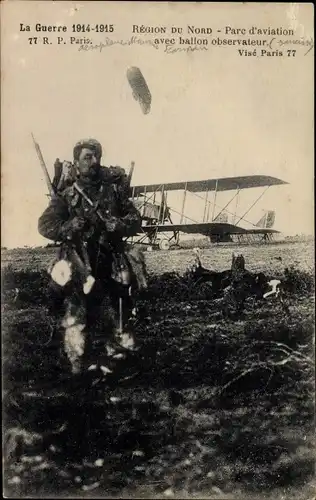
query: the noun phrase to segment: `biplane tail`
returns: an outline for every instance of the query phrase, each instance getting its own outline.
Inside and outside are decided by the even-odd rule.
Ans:
[[[264,229],[268,228],[269,229],[273,228],[275,221],[275,211],[271,210],[267,211],[266,211],[264,215],[260,218],[261,219],[257,222],[256,227],[260,228],[264,228]]]

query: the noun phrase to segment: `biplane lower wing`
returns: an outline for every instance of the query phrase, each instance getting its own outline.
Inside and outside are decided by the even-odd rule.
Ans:
[[[261,234],[278,233],[278,231],[273,229],[267,228],[263,228],[245,229],[241,227],[231,224],[227,223],[216,223],[203,223],[181,224],[170,224],[148,225],[142,228],[143,232],[147,233],[158,232],[181,232],[191,234],[200,234],[208,236],[213,235],[238,234]]]

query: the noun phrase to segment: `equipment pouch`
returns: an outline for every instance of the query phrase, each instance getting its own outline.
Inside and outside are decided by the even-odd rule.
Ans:
[[[128,261],[126,257],[123,253],[113,253],[112,273],[111,278],[115,281],[125,286],[130,286],[132,281],[132,276],[130,268]]]

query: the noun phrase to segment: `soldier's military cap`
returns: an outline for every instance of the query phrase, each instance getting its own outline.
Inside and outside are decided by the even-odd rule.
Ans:
[[[78,160],[80,153],[83,148],[87,148],[93,150],[96,154],[97,156],[101,158],[102,156],[102,147],[100,143],[96,140],[91,138],[87,139],[84,139],[77,142],[73,150],[73,154],[74,160]]]

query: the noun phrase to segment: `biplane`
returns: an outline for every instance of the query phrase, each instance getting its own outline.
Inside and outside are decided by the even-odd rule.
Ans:
[[[280,232],[273,228],[275,220],[275,211],[267,210],[258,222],[254,223],[246,219],[249,213],[272,186],[280,186],[288,183],[280,179],[264,175],[255,175],[169,183],[140,185],[133,186],[131,181],[135,165],[132,161],[128,177],[130,189],[130,198],[140,212],[142,219],[141,232],[128,239],[133,243],[141,243],[153,248],[157,247],[166,251],[172,246],[179,246],[180,233],[207,236],[211,242],[225,242],[234,241],[235,237],[239,241],[255,241],[260,240],[265,242],[272,241],[273,235]],[[72,183],[74,179],[73,166],[71,162],[61,162],[57,159],[54,166],[55,174],[53,186],[48,183],[52,190],[54,185],[58,191],[59,185],[68,181]],[[264,188],[253,203],[241,215],[237,212],[240,192],[250,188]],[[195,220],[185,213],[188,194],[203,200],[203,215],[201,220]],[[180,212],[168,204],[168,192],[183,192]],[[218,203],[219,193],[233,191],[233,194],[227,203],[221,208]],[[228,209],[235,199],[234,213]],[[244,228],[240,223],[246,223],[252,227]],[[175,222],[174,215],[178,216],[179,220]]]
[[[274,177],[262,175],[250,175],[252,176],[231,177],[205,180],[131,186],[130,196],[133,202],[140,212],[142,217],[142,231],[137,237],[136,241],[134,236],[132,241],[165,250],[178,245],[181,233],[203,235],[209,237],[211,242],[218,242],[233,241],[236,237],[238,241],[249,240],[260,240],[265,242],[272,241],[273,235],[280,232],[273,228],[275,220],[275,211],[269,210],[255,223],[249,221],[246,217],[270,187],[288,184],[287,182]],[[185,214],[188,193],[204,200],[204,206],[202,220],[196,221]],[[237,213],[239,196],[241,191],[250,188],[264,188],[255,200],[241,215]],[[168,203],[168,195],[170,191],[183,191],[180,211],[173,209]],[[223,207],[219,207],[218,202],[219,193],[233,190],[233,195]],[[177,223],[172,222],[174,214],[181,217]],[[243,221],[251,226],[248,230],[242,226]],[[229,208],[235,199],[235,204],[233,213]]]

